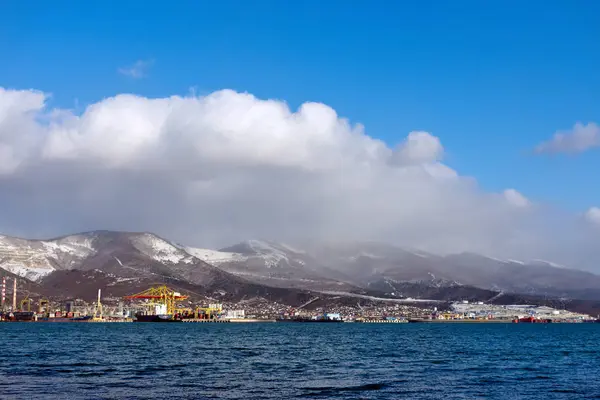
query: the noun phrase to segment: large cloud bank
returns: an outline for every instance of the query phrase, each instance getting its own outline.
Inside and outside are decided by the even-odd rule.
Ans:
[[[596,211],[580,216],[564,214],[532,202],[512,188],[500,193],[484,193],[471,178],[463,177],[443,163],[444,150],[440,139],[426,132],[412,132],[394,148],[366,134],[362,127],[339,117],[330,106],[307,102],[294,112],[282,101],[256,99],[253,95],[224,90],[202,97],[175,97],[152,99],[131,95],[119,95],[91,105],[80,116],[65,110],[47,109],[45,93],[0,89],[0,232],[28,236],[48,236],[96,229],[149,230],[189,245],[217,246],[248,238],[267,238],[275,240],[379,240],[441,253],[471,251],[502,257],[546,258],[580,267],[597,257],[598,220]]]

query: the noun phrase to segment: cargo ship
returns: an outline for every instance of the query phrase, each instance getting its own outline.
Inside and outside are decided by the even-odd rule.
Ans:
[[[332,318],[320,317],[316,318],[300,317],[294,317],[290,318],[283,318],[277,319],[277,322],[295,322],[318,323],[343,323],[344,321],[343,319],[339,318]]]
[[[4,317],[5,321],[14,322],[29,322],[34,321],[34,312],[28,311],[15,311],[4,315]]]
[[[315,323],[342,323],[345,321],[341,320],[320,319],[319,319],[297,318],[292,318],[288,319],[278,319],[277,322],[296,322]]]
[[[410,323],[462,323],[466,324],[477,323],[509,323],[512,321],[509,319],[472,319],[468,318],[460,319],[438,319],[432,318],[434,319],[428,318],[412,318],[407,320]]]
[[[183,320],[174,318],[173,316],[168,314],[152,315],[136,314],[134,321],[135,322],[183,322],[181,321]]]
[[[344,321],[347,322],[368,323],[408,323],[409,321],[405,319],[397,319],[388,318],[384,319],[358,319],[354,321]]]
[[[56,323],[65,322],[87,322],[92,320],[94,318],[91,316],[80,316],[76,317],[38,317],[37,322],[52,322]]]

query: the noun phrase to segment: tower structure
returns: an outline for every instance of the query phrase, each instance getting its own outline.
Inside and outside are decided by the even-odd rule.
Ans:
[[[6,277],[2,277],[1,300],[1,310],[5,310],[6,294]]]
[[[98,289],[98,295],[96,307],[94,315],[94,320],[101,320],[103,317],[103,312],[101,300],[101,289]]]
[[[13,293],[12,306],[12,310],[15,311],[17,310],[17,278],[15,277],[13,281]]]

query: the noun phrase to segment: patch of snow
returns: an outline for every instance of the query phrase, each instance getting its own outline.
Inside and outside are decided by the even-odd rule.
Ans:
[[[378,255],[366,252],[362,252],[358,255],[361,256],[376,259],[380,259],[385,257],[382,256],[378,256]]]
[[[44,252],[49,256],[56,258],[62,255],[66,254],[80,258],[86,257],[94,252],[92,245],[92,238],[86,237],[73,236],[53,241],[44,241],[40,242]]]
[[[166,241],[151,234],[145,234],[133,239],[132,242],[137,249],[148,256],[159,262],[164,263],[166,262],[176,264],[180,262],[190,263],[194,260],[189,257],[187,253]]]
[[[281,243],[280,246],[289,251],[299,254],[304,254],[307,253],[303,250],[298,249],[291,246],[287,244],[283,243]]]
[[[117,283],[131,281],[139,279],[140,278],[125,278],[122,277],[118,278],[114,281]]]
[[[271,280],[293,282],[302,282],[319,283],[323,283],[323,281],[304,278],[291,278],[272,276],[266,275],[259,273],[255,273],[246,271],[232,270],[227,271],[234,275],[244,277],[249,277],[258,278],[266,280]]]
[[[423,253],[415,251],[411,251],[410,253],[416,256],[423,258],[429,258],[430,256],[430,255]]]
[[[8,263],[0,265],[0,269],[1,268],[5,270],[16,275],[33,281],[37,281],[54,271],[54,268],[50,267],[28,267],[21,264],[13,264]]]
[[[522,265],[526,264],[523,261],[511,259],[506,260],[510,263],[518,264]]]
[[[16,246],[12,245],[9,243],[0,243],[0,252],[4,251],[8,251],[15,250],[18,248]]]
[[[59,254],[55,250],[50,251],[38,241],[31,241],[3,236],[0,242],[0,267],[16,275],[35,281],[39,280],[56,269],[52,265],[51,260],[57,260]]]
[[[321,293],[331,295],[339,295],[347,297],[353,297],[362,298],[375,301],[387,302],[402,303],[420,302],[425,303],[442,303],[442,300],[420,299],[409,298],[403,299],[395,299],[383,298],[365,295],[358,294],[347,292],[325,291],[318,291]]]
[[[197,248],[187,247],[183,249],[188,253],[197,258],[203,261],[210,263],[220,263],[238,261],[243,261],[247,260],[247,256],[238,253],[228,252],[223,252],[214,250]]]
[[[249,240],[245,243],[253,250],[258,253],[269,252],[277,252],[280,251],[268,243],[264,241],[258,240]]]
[[[289,260],[285,252],[277,248],[266,242],[257,240],[248,240],[246,243],[256,254],[258,256],[264,260],[266,267],[270,268],[275,267],[284,259],[289,265]]]
[[[552,267],[559,268],[565,268],[565,266],[548,261],[539,259],[533,259],[532,262],[544,264],[548,265]]]
[[[386,257],[362,251],[357,254],[348,258],[351,261],[355,261],[359,258],[363,257],[365,258],[378,259],[383,259]]]
[[[488,256],[484,256],[485,258],[495,261],[503,263],[507,263],[505,262],[507,261],[499,259],[494,257]]]

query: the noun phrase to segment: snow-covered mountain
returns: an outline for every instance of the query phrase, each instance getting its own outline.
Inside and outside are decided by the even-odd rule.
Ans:
[[[314,251],[320,261],[331,269],[343,271],[350,276],[370,284],[386,280],[392,282],[427,282],[433,286],[442,284],[453,285],[457,284],[507,292],[540,295],[591,298],[600,298],[600,276],[588,272],[566,268],[557,264],[542,260],[523,261],[490,257],[473,253],[462,253],[443,256],[379,243],[356,243],[321,246],[317,246]]]
[[[0,236],[0,268],[33,281],[40,281],[50,274],[56,271],[99,269],[125,278],[142,276],[146,274],[169,274],[181,265],[194,266],[200,265],[209,266],[179,247],[153,234],[147,233],[138,233],[95,231],[46,240],[29,240],[4,236]]]
[[[217,251],[193,249],[187,251],[210,263],[236,275],[258,282],[287,287],[316,287],[315,282],[321,282],[327,286],[344,285],[393,292],[397,292],[394,288],[401,287],[398,282],[406,282],[433,287],[462,285],[506,292],[539,295],[591,298],[600,298],[600,276],[588,272],[570,269],[547,261],[536,260],[528,261],[495,258],[472,253],[464,253],[442,256],[415,249],[404,248],[377,242],[329,243],[308,244],[301,248],[265,241],[249,240]]]
[[[194,255],[191,254],[169,242],[153,234],[147,233],[132,236],[131,242],[135,248],[142,253],[158,262],[175,264],[182,263],[189,264],[194,262]]]
[[[294,288],[293,280],[279,288],[274,285],[266,285],[255,279],[249,280],[203,261],[220,252],[188,249],[150,233],[139,233],[104,231],[96,231],[46,240],[28,240],[4,236],[0,237],[0,276],[25,278],[18,284],[22,292],[34,297],[81,298],[92,300],[100,287],[104,296],[120,297],[138,292],[158,284],[167,284],[194,296],[217,301],[238,301],[242,299],[263,299],[289,304],[302,304],[315,296],[303,288]],[[241,255],[229,253],[226,258],[241,261],[259,259],[276,269],[275,260],[279,255],[268,254],[264,248],[262,257],[251,254]]]
[[[84,259],[94,253],[94,248],[92,247],[93,235],[80,234],[52,240],[36,241],[4,236],[0,236],[0,267],[14,274],[31,280],[36,281],[56,270],[74,268]]]
[[[243,262],[247,260],[248,256],[239,253],[231,252],[227,252],[216,250],[195,248],[191,247],[185,247],[184,249],[187,253],[192,255],[206,262],[210,263],[214,265],[218,265],[222,263],[233,262]]]
[[[331,271],[321,265],[310,255],[303,250],[297,249],[289,245],[261,240],[249,240],[218,250],[203,249],[186,247],[187,252],[225,271],[253,282],[279,287],[285,287],[315,289],[336,289],[343,288],[348,291],[354,287],[343,280],[342,274]]]
[[[459,285],[509,293],[519,293],[589,299],[600,299],[600,276],[559,266],[547,261],[536,260],[529,262],[514,260],[505,260],[469,253],[442,256],[380,243],[321,243],[297,246],[259,240],[249,240],[217,250],[181,246],[150,233],[95,231],[46,240],[28,240],[0,235],[0,269],[36,282],[48,281],[52,277],[54,283],[65,270],[100,271],[116,283],[125,282],[174,279],[227,292],[250,283],[270,287],[325,291],[350,291],[373,290],[394,292],[403,287],[402,282],[431,287],[455,287]]]

